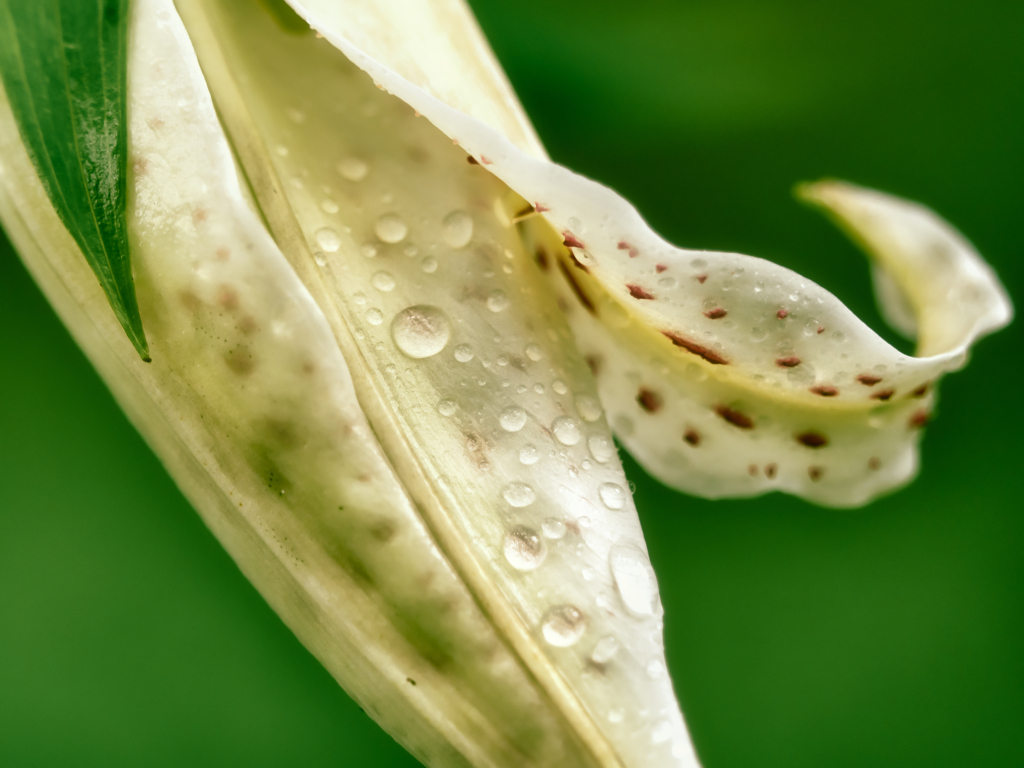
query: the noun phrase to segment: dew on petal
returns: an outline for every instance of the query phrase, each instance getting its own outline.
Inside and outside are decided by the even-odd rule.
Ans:
[[[603,435],[592,435],[588,440],[588,447],[593,458],[600,463],[605,463],[611,460],[616,454],[616,450],[614,444],[611,439]]]
[[[455,401],[451,399],[444,399],[438,402],[437,411],[443,416],[448,417],[452,416],[457,410],[457,405]]]
[[[616,587],[628,612],[637,617],[646,617],[654,615],[660,603],[656,578],[647,556],[638,546],[630,544],[616,544],[609,550],[609,564]]]
[[[506,432],[518,432],[524,427],[527,421],[527,414],[525,410],[517,406],[510,406],[502,411],[499,418],[500,425]]]
[[[396,283],[394,277],[388,272],[382,271],[374,274],[371,278],[371,282],[374,287],[383,292],[388,292],[394,289]]]
[[[575,399],[576,409],[582,419],[586,422],[593,422],[599,419],[603,412],[600,402],[596,397],[589,395],[578,395]]]
[[[581,438],[580,430],[577,423],[572,417],[566,416],[560,416],[553,421],[552,426],[552,432],[558,441],[562,444],[568,446],[572,446],[578,443]]]
[[[417,359],[431,357],[444,349],[450,337],[450,325],[444,313],[438,308],[427,305],[416,305],[405,309],[396,315],[391,325],[391,335],[396,345],[405,355]]]
[[[565,535],[567,530],[563,521],[555,518],[547,518],[542,524],[542,531],[544,536],[549,539],[556,540],[562,539]]]
[[[504,499],[513,507],[520,508],[528,506],[535,501],[536,495],[534,491],[529,485],[519,482],[512,482],[506,486],[503,492]]]
[[[546,642],[555,647],[570,647],[580,640],[586,630],[586,616],[576,607],[569,604],[552,606],[545,614],[542,620],[542,633]]]
[[[620,647],[618,640],[612,636],[606,636],[599,641],[591,654],[591,658],[594,663],[601,665],[607,664],[615,655],[618,651]]]
[[[528,466],[536,463],[539,459],[539,452],[535,446],[531,444],[521,447],[519,454],[519,459],[521,463]]]
[[[599,488],[599,494],[605,506],[612,510],[620,510],[625,506],[626,500],[626,493],[622,486],[615,483],[605,482]]]
[[[366,311],[366,319],[368,323],[375,326],[381,324],[384,318],[383,313],[378,308],[372,308]]]
[[[504,552],[506,559],[513,568],[522,571],[531,571],[540,566],[544,560],[547,552],[547,548],[542,538],[533,530],[524,526],[516,526],[509,531],[504,540]]]
[[[395,214],[385,214],[378,218],[375,225],[375,232],[377,236],[382,242],[392,244],[398,243],[405,239],[408,232],[408,226],[400,217]]]
[[[359,181],[366,177],[369,168],[366,162],[356,157],[349,156],[341,160],[336,167],[337,172],[344,178],[351,181]]]
[[[315,238],[320,248],[325,252],[332,253],[339,250],[341,243],[341,239],[338,234],[333,228],[325,227],[318,230],[315,234]]]
[[[454,354],[456,361],[463,363],[471,361],[474,356],[472,349],[468,344],[461,344],[455,347]]]
[[[509,301],[505,293],[499,289],[492,292],[489,295],[486,302],[488,309],[492,312],[497,313],[501,312],[507,308],[509,304]]]
[[[464,211],[457,210],[447,214],[442,223],[442,232],[445,243],[450,247],[458,249],[467,246],[472,239],[474,226],[472,217]]]

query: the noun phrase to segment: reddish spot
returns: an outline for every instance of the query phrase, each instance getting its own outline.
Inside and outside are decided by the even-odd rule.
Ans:
[[[729,423],[741,429],[753,429],[754,423],[750,417],[743,413],[726,406],[719,406],[715,408],[716,414]]]
[[[227,261],[230,256],[230,250],[226,247],[221,247],[214,251],[219,261]]]
[[[145,175],[148,169],[148,162],[146,158],[135,158],[133,161],[133,169],[136,174],[140,176]]]
[[[928,383],[923,384],[912,392],[912,396],[918,398],[923,397],[927,392],[929,387]]]
[[[839,395],[839,390],[833,386],[827,385],[820,385],[809,388],[811,392],[823,397],[833,397]]]
[[[483,165],[487,165],[494,164],[492,163],[494,162],[484,155],[482,155],[481,154],[480,161]]]
[[[572,289],[578,299],[591,314],[597,315],[596,307],[586,294],[585,294],[572,273],[564,261],[560,260],[558,262],[560,270]]]
[[[861,374],[857,376],[857,381],[866,386],[873,386],[878,383],[883,379],[877,376],[866,374]]]
[[[591,372],[595,377],[599,374],[602,367],[602,358],[598,355],[588,355],[584,358]]]
[[[641,300],[651,300],[655,298],[654,295],[648,292],[640,286],[633,284],[627,284],[626,287],[633,298]]]
[[[565,245],[570,248],[577,248],[584,249],[585,247],[583,243],[573,234],[567,230],[562,233],[564,246]]]
[[[467,162],[472,165],[477,165],[480,163],[479,162],[476,158],[471,155],[467,155]]]
[[[777,471],[777,465],[773,463],[765,466],[764,471],[766,477],[770,479],[775,478]]]
[[[671,340],[673,344],[701,357],[703,359],[710,363],[718,365],[728,365],[728,360],[716,351],[703,346],[689,340],[682,336],[670,331],[662,331],[662,334]]]
[[[784,309],[780,309],[776,314],[777,318],[781,320],[786,318],[789,314],[788,310]]]
[[[880,459],[876,457],[871,457],[868,461],[867,465],[869,469],[874,470],[880,469],[881,465]]]
[[[824,326],[818,326],[817,333],[818,335],[822,334],[825,330]]]
[[[779,358],[775,361],[777,366],[787,368],[791,368],[801,365],[801,359],[795,356],[791,356],[789,357]]]
[[[536,212],[540,213],[552,210],[547,206],[538,202],[534,204],[534,208]]]
[[[257,330],[257,324],[254,318],[248,315],[246,315],[239,320],[238,325],[239,330],[245,335],[250,335]]]
[[[535,260],[541,270],[546,272],[550,269],[549,259],[546,251],[542,246],[538,246],[535,252]]]
[[[656,413],[662,408],[663,404],[662,397],[657,393],[644,387],[640,388],[636,399],[641,408],[649,413]]]
[[[237,309],[239,302],[237,293],[231,287],[222,287],[217,300],[221,307],[229,311]]]
[[[812,466],[808,468],[808,475],[812,481],[818,481],[822,477],[824,470],[822,467],[816,466]]]
[[[752,464],[748,466],[748,472],[751,477],[756,477],[758,473],[758,468],[756,464]]]
[[[807,432],[796,435],[796,440],[805,446],[812,448],[818,448],[825,447],[828,443],[827,437],[819,433],[812,431]]]
[[[699,445],[702,439],[700,433],[693,429],[689,429],[684,433],[683,440],[688,444],[695,447]]]
[[[618,242],[617,247],[620,250],[627,250],[630,258],[636,258],[639,254],[638,249],[627,242],[623,240]]]
[[[164,122],[161,118],[154,117],[147,120],[147,125],[154,131],[156,131],[164,125]]]
[[[659,275],[660,274],[668,270],[668,266],[664,264],[657,264],[656,267],[656,271]]]
[[[914,413],[909,420],[909,427],[917,429],[922,428],[927,425],[930,419],[930,413],[925,409],[921,409]]]
[[[193,219],[197,222],[203,222],[207,220],[208,215],[208,211],[204,207],[200,206],[196,206],[192,212]]]
[[[713,320],[721,318],[727,316],[727,311],[720,307],[708,311],[704,313],[706,317]]]
[[[888,389],[884,390],[878,391],[871,395],[871,399],[876,399],[884,402],[889,400],[893,396],[895,391],[892,389]]]
[[[695,278],[700,284],[704,284],[707,278],[707,274],[705,274],[701,275],[695,276]]]

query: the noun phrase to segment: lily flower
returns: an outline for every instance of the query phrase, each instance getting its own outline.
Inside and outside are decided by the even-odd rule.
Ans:
[[[1012,307],[996,276],[961,235],[922,206],[836,181],[807,185],[801,194],[835,218],[871,255],[880,302],[894,324],[920,338],[917,357],[890,347],[823,288],[780,266],[750,256],[680,249],[665,242],[615,193],[550,161],[465,5],[447,0],[373,1],[135,0],[109,3],[105,73],[127,72],[120,92],[114,76],[95,92],[70,62],[68,82],[83,89],[63,127],[32,90],[34,29],[78,32],[71,24],[2,6],[4,96],[0,111],[0,218],[34,277],[131,418],[208,525],[282,619],[368,713],[427,766],[698,766],[666,669],[658,588],[612,433],[657,478],[680,490],[709,497],[748,496],[779,490],[832,506],[858,506],[911,480],[940,376],[963,365],[974,340],[1010,322]],[[106,94],[99,123],[77,122],[95,93]],[[124,232],[102,224],[122,206]],[[123,206],[116,189],[118,158],[125,166]]]

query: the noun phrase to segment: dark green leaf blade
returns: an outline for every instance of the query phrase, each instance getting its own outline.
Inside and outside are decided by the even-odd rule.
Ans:
[[[126,213],[127,139],[126,92],[128,0],[0,0],[0,74],[22,137],[50,199],[94,271],[118,319],[142,359],[150,360],[137,302],[128,247]]]

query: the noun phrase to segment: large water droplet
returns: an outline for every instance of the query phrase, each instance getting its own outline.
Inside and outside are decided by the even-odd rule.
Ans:
[[[372,308],[366,311],[366,321],[372,325],[380,325],[383,321],[384,317],[382,312],[376,308]]]
[[[563,521],[555,518],[548,518],[542,522],[542,531],[545,537],[554,540],[560,540],[566,535],[566,527]]]
[[[598,463],[605,463],[611,460],[616,454],[616,450],[614,444],[611,439],[603,435],[592,435],[588,440],[588,446],[591,454]]]
[[[540,346],[534,343],[531,343],[526,346],[525,351],[528,358],[533,361],[540,361],[543,356],[543,352]]]
[[[557,647],[568,647],[576,643],[583,635],[586,628],[586,617],[579,609],[572,605],[567,604],[554,606],[547,611],[542,620],[542,633],[545,640],[551,645]]]
[[[388,292],[394,289],[395,285],[396,285],[394,277],[389,273],[385,271],[381,271],[374,274],[371,279],[371,282],[374,287],[383,292]]]
[[[543,539],[533,530],[524,526],[517,526],[509,531],[504,540],[504,553],[507,560],[515,569],[522,571],[530,571],[539,567],[545,558],[547,549]]]
[[[420,267],[424,273],[431,274],[437,271],[438,263],[436,259],[431,256],[427,256],[422,261]]]
[[[323,199],[320,204],[321,209],[326,213],[331,214],[337,213],[339,211],[339,207],[337,203],[330,199]]]
[[[494,290],[489,295],[486,302],[488,309],[494,313],[498,313],[506,309],[509,303],[507,296],[502,290]]]
[[[579,428],[576,422],[572,417],[566,416],[560,416],[553,421],[552,426],[552,431],[558,441],[564,445],[568,446],[572,446],[578,443],[581,438]]]
[[[448,214],[442,222],[443,236],[445,243],[449,246],[456,249],[465,247],[472,239],[474,225],[471,216],[463,211],[457,210]]]
[[[599,490],[599,494],[605,506],[612,510],[620,510],[625,506],[626,496],[625,490],[619,485],[611,482],[601,483]]]
[[[672,727],[670,721],[664,720],[657,723],[654,727],[651,734],[651,740],[653,744],[658,744],[666,742],[672,737]]]
[[[315,235],[317,243],[322,250],[326,252],[336,252],[340,248],[341,240],[337,232],[333,228],[325,227],[318,230]]]
[[[457,405],[455,401],[451,399],[444,399],[439,402],[437,407],[438,411],[442,416],[449,417],[453,415],[457,410]]]
[[[539,459],[539,452],[536,447],[531,444],[529,444],[520,448],[519,458],[521,463],[525,465],[534,465]]]
[[[463,363],[473,360],[474,354],[471,348],[468,344],[459,344],[454,351],[454,356],[457,361]]]
[[[444,313],[438,308],[427,305],[417,305],[405,309],[396,315],[391,325],[391,334],[395,343],[404,354],[413,358],[420,359],[436,355],[445,347],[450,337],[450,325]]]
[[[383,242],[393,244],[401,242],[406,236],[408,232],[408,228],[405,222],[397,215],[389,213],[381,216],[377,221],[375,225],[375,232],[378,238]]]
[[[503,489],[503,497],[511,506],[519,508],[528,506],[533,503],[536,498],[535,492],[529,485],[519,482],[512,482]]]
[[[654,615],[660,603],[656,578],[647,556],[638,546],[630,544],[616,544],[609,550],[609,563],[613,578],[623,603],[630,614],[639,617],[646,617]]]
[[[358,158],[349,156],[341,160],[336,167],[337,172],[344,178],[353,181],[359,181],[366,177],[368,170],[368,166],[366,162]]]
[[[608,663],[618,651],[620,647],[618,640],[612,636],[606,636],[599,641],[595,647],[591,655],[591,659],[596,663],[602,665]]]
[[[592,422],[598,420],[601,416],[603,411],[600,403],[597,398],[589,395],[578,395],[575,399],[575,403],[577,411],[582,419],[587,422]]]
[[[527,414],[525,410],[517,406],[511,406],[503,410],[500,416],[500,422],[501,426],[505,431],[512,432],[518,432],[524,427],[527,421]]]

